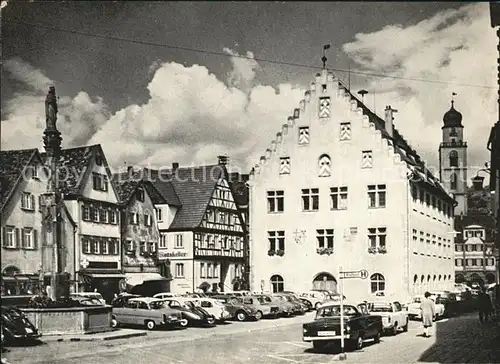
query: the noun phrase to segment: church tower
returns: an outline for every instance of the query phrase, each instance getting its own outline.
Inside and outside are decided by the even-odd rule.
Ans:
[[[454,212],[455,216],[463,214],[467,214],[467,197],[466,193],[467,189],[467,144],[464,140],[463,135],[462,114],[454,108],[454,101],[452,100],[450,109],[444,114],[442,130],[442,141],[439,148],[440,180],[445,187],[454,197],[457,202]]]

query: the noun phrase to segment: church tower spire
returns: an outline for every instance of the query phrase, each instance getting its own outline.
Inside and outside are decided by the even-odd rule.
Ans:
[[[467,214],[467,161],[467,144],[464,140],[463,134],[464,128],[462,124],[462,114],[455,109],[455,101],[453,98],[456,94],[452,93],[451,108],[443,115],[442,139],[439,148],[440,179],[445,187],[454,197],[457,202],[455,209],[455,215]]]

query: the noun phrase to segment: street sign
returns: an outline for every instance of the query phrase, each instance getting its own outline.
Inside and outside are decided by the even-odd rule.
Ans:
[[[367,279],[369,274],[367,270],[363,269],[364,270],[354,271],[348,271],[340,272],[340,278],[343,279],[355,278],[362,279]]]

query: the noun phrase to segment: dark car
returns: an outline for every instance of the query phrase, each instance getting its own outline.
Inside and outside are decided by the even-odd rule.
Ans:
[[[216,317],[197,305],[187,297],[174,297],[172,298],[166,298],[162,300],[169,308],[174,309],[182,313],[182,317],[187,320],[181,324],[182,327],[191,326],[214,326],[216,323]]]
[[[340,342],[343,335],[346,345],[354,349],[358,350],[362,348],[365,340],[372,339],[377,343],[380,342],[380,338],[383,331],[382,317],[377,315],[370,315],[365,304],[358,305],[353,303],[346,302],[343,306],[344,314],[344,333],[341,333],[341,318],[340,303],[336,302],[332,302],[320,306],[317,311],[315,319],[313,322],[303,324],[303,341],[308,342],[313,342],[314,349],[324,349],[327,345]]]
[[[282,295],[286,297],[287,301],[296,304],[300,305],[300,310],[297,311],[298,314],[304,314],[309,311],[312,306],[312,305],[307,304],[300,299],[293,293],[289,293],[283,292]]]
[[[457,300],[456,294],[449,291],[431,291],[430,293],[436,296],[436,304],[440,303],[444,305],[444,317],[450,317],[455,316],[459,314],[461,310],[460,304]]]
[[[5,342],[10,342],[18,340],[33,340],[39,338],[41,335],[37,329],[20,310],[14,307],[6,306],[1,306],[1,322],[2,332]]]
[[[297,299],[289,294],[281,293],[277,293],[273,294],[273,296],[282,301],[287,302],[292,305],[293,314],[297,315],[301,315],[308,311],[307,310],[307,306]]]

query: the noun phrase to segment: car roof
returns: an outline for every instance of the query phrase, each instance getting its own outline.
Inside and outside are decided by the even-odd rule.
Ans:
[[[320,308],[324,308],[332,306],[340,306],[340,301],[327,301],[320,306]],[[344,306],[353,306],[357,308],[358,304],[359,305],[363,303],[358,303],[354,301],[349,301],[345,300],[343,303]]]
[[[133,298],[128,301],[131,302],[143,302],[148,303],[162,301],[161,299],[150,297],[136,297],[138,298]]]

